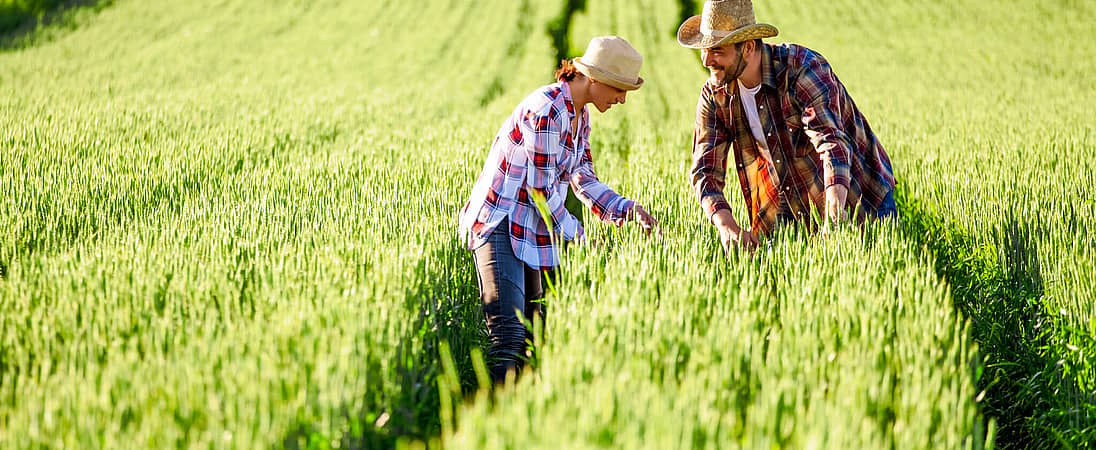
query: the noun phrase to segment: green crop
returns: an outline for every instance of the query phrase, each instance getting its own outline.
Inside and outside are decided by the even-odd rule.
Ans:
[[[677,46],[674,35],[683,12],[701,2],[492,0],[477,2],[201,1],[121,1],[73,15],[73,27],[35,30],[21,48],[0,51],[0,265],[0,448],[379,448],[441,445],[457,448],[977,448],[998,446],[1091,448],[1096,432],[1096,315],[1094,309],[1096,138],[1091,4],[1072,1],[1020,6],[1005,1],[825,2],[756,1],[757,18],[780,27],[780,40],[805,44],[827,57],[887,148],[899,179],[901,223],[842,230],[824,239],[787,228],[755,254],[723,253],[688,184],[694,107],[705,73],[694,52]],[[574,57],[594,35],[623,35],[644,55],[644,87],[603,115],[591,109],[593,162],[601,180],[647,207],[662,223],[663,238],[648,237],[632,223],[618,229],[584,216],[592,246],[570,246],[547,298],[547,319],[534,324],[543,340],[531,369],[511,386],[487,394],[482,353],[485,338],[472,259],[458,241],[456,220],[501,123],[524,96],[551,80],[560,51]],[[744,218],[742,202],[728,190],[737,218]]]

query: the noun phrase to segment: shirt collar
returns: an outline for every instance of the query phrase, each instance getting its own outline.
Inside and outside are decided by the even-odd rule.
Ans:
[[[564,99],[564,103],[567,113],[574,117],[576,113],[574,107],[572,94],[568,83],[564,81],[559,81],[560,88]]]
[[[762,84],[774,89],[776,88],[775,75],[777,71],[772,55],[771,50],[768,45],[762,43],[761,46],[762,51],[761,56],[761,78]]]

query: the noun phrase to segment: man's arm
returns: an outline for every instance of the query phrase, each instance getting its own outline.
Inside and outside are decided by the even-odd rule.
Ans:
[[[803,108],[801,116],[805,132],[821,157],[825,187],[826,216],[827,220],[845,220],[847,213],[846,202],[850,181],[850,156],[854,150],[853,142],[842,127],[841,118],[845,113],[844,109],[848,107],[848,94],[844,87],[833,73],[828,63],[819,55],[815,54],[809,59],[793,85],[795,98]]]
[[[711,221],[713,215],[722,210],[729,210],[729,206],[723,194],[725,183],[726,161],[730,137],[717,115],[717,108],[710,88],[706,85],[702,91],[697,105],[692,154],[691,183],[707,218]]]
[[[743,231],[734,219],[724,193],[727,157],[730,139],[725,123],[717,117],[717,108],[710,88],[706,85],[703,89],[697,106],[692,157],[691,179],[694,190],[707,218],[715,225],[721,236],[721,241],[726,251],[732,243],[739,242],[751,249],[757,246],[757,238],[747,231]]]

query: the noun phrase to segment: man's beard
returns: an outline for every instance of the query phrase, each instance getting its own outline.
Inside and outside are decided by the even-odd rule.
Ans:
[[[718,76],[715,69],[711,69],[710,79],[712,84],[716,87],[722,87],[728,84],[731,80],[728,75],[729,75],[725,68],[718,68],[722,75],[723,76]]]
[[[745,65],[741,55],[736,61],[734,68],[736,73],[731,73],[726,66],[710,68],[711,73],[710,80],[717,87],[721,87],[729,84],[738,78],[745,70]],[[723,74],[722,78],[717,77],[714,70],[716,69]]]

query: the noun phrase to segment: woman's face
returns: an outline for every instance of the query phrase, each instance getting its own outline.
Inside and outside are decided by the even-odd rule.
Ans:
[[[626,100],[627,91],[599,82],[595,80],[591,80],[590,91],[591,101],[599,111],[603,113],[609,109],[615,104],[623,104]]]

